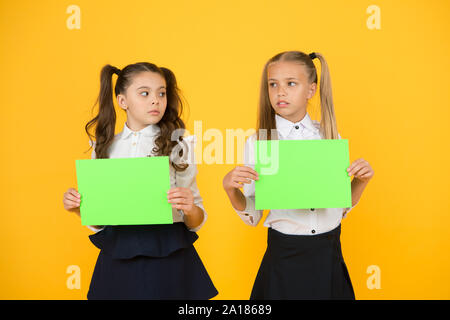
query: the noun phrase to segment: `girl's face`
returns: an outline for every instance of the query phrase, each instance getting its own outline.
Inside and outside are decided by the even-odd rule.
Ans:
[[[306,113],[307,101],[314,96],[316,89],[316,83],[309,83],[305,68],[304,66],[298,63],[287,61],[278,61],[271,63],[268,67],[268,91],[271,104],[276,113],[286,119],[292,122],[297,122],[303,119]]]
[[[127,124],[130,129],[134,131],[138,131],[151,124],[157,124],[163,116],[167,105],[166,88],[166,83],[164,78],[159,73],[151,72],[142,72],[133,76],[132,84],[127,89],[125,95],[121,94],[117,96],[117,100],[120,107],[127,111]]]

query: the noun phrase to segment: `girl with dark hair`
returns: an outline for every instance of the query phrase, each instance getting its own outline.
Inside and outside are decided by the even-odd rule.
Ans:
[[[98,98],[99,110],[97,115],[85,125],[85,130],[94,149],[92,153],[92,159],[157,156],[170,156],[170,178],[171,188],[168,192],[168,202],[172,203],[173,224],[162,225],[88,226],[97,233],[90,235],[91,242],[101,250],[93,273],[87,299],[210,299],[218,293],[193,245],[199,236],[195,233],[205,224],[207,216],[196,182],[197,169],[194,161],[186,161],[187,157],[194,158],[195,136],[183,137],[184,124],[180,117],[183,107],[181,96],[174,74],[168,69],[144,62],[129,65],[121,70],[110,65],[104,66],[101,71],[101,86]],[[114,93],[119,107],[126,111],[127,119],[122,131],[115,135],[116,115],[113,101],[112,78],[115,73],[118,77],[114,89]],[[80,195],[75,188],[70,188],[64,195],[64,208],[79,215]],[[95,143],[89,129],[95,125]]]
[[[259,116],[257,125],[259,135],[255,134],[247,139],[244,152],[244,166],[239,166],[230,171],[223,179],[223,186],[235,210],[243,221],[250,226],[256,226],[262,218],[263,210],[255,210],[255,181],[259,175],[254,169],[254,144],[257,139],[288,140],[317,139],[340,139],[336,124],[328,66],[323,56],[319,53],[306,54],[298,51],[288,51],[277,54],[266,63],[262,75],[259,108]],[[346,265],[342,256],[340,240],[341,220],[352,208],[310,208],[312,209],[270,210],[263,225],[268,227],[267,249],[256,277],[250,299],[355,299],[353,288]],[[352,207],[358,203],[364,189],[374,173],[368,162],[363,159],[358,159],[351,164],[347,170],[349,176],[355,175],[351,184],[352,196]],[[318,77],[313,61],[316,57],[320,60],[321,68],[320,88],[321,122],[312,120],[306,111],[308,102],[314,95],[318,85]]]

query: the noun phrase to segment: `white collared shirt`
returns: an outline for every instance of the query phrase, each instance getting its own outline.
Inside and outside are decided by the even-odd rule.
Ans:
[[[352,209],[350,208],[312,208],[310,209],[296,209],[270,210],[264,222],[264,226],[272,228],[284,234],[305,235],[315,235],[327,232],[332,230],[339,226],[343,217]],[[316,121],[312,121],[307,113],[301,121],[294,123],[277,115],[275,117],[279,140],[323,139],[319,131],[320,123]],[[246,206],[243,211],[235,210],[243,221],[250,226],[256,226],[262,217],[263,210],[255,210],[255,184],[253,180],[250,184],[244,184],[243,191],[246,201]],[[244,152],[244,165],[255,169],[254,152],[254,143],[256,139],[256,132],[246,140]]]
[[[152,149],[156,146],[154,142],[160,132],[159,126],[155,125],[150,125],[137,132],[130,130],[125,122],[123,131],[115,135],[114,140],[108,150],[108,158],[126,158],[145,157],[152,153]],[[204,217],[202,223],[195,228],[188,230],[193,231],[198,231],[206,221],[207,214],[203,206],[203,201],[200,195],[196,182],[197,168],[194,160],[189,162],[188,168],[183,171],[176,171],[170,164],[170,184],[171,188],[178,187],[190,188],[193,194],[194,200],[194,204],[202,209],[204,213]],[[193,136],[183,137],[188,147],[188,159],[194,159],[194,151],[196,139],[194,134]],[[184,215],[182,210],[172,209],[173,222],[184,222]],[[95,141],[94,143],[91,159],[95,159]],[[99,231],[104,228],[99,229],[92,226],[87,226],[94,231]]]

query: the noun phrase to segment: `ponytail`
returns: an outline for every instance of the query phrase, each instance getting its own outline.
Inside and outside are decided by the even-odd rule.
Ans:
[[[96,158],[101,159],[108,158],[108,150],[114,139],[115,134],[116,114],[113,101],[112,79],[112,75],[120,73],[119,69],[110,65],[106,65],[101,69],[100,80],[100,91],[95,104],[99,103],[99,110],[97,116],[88,122],[85,127],[85,130],[91,142],[93,137],[89,131],[92,126],[96,125],[95,134],[95,142],[96,140],[95,148]]]
[[[338,133],[336,120],[335,116],[332,92],[331,79],[327,62],[326,61],[322,54],[316,52],[315,55],[319,60],[321,64],[320,92],[321,117],[320,129],[324,139],[338,139]]]

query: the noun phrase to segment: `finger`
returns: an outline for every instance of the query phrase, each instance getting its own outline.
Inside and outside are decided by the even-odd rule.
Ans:
[[[190,201],[186,199],[182,198],[178,198],[176,199],[168,200],[169,203],[180,205],[186,205],[190,203]]]
[[[361,158],[356,160],[349,166],[350,167],[346,170],[349,172],[357,165],[361,163],[361,161],[363,161],[365,160]]]
[[[174,191],[169,193],[168,194],[168,198],[178,197],[183,195],[186,194],[182,191]]]
[[[67,194],[65,197],[65,199],[70,200],[76,202],[80,202],[80,199],[77,197],[71,194]]]
[[[358,166],[354,167],[349,173],[349,177],[350,176],[356,175],[354,174],[359,171],[360,167]]]
[[[191,194],[183,194],[185,195],[169,196],[167,198],[169,202],[172,201],[179,201],[180,199],[184,201],[193,201],[194,198],[193,197]]]
[[[67,205],[69,203],[76,203],[78,205],[80,204],[80,200],[77,198],[71,195],[67,195],[63,200],[64,205]]]
[[[355,175],[354,174],[360,170],[363,166],[362,164],[360,164],[356,165],[351,171],[350,169],[349,176]]]
[[[169,199],[180,198],[180,197],[183,198],[188,198],[192,195],[190,193],[184,192],[176,192],[174,193],[168,194],[167,198]]]
[[[231,185],[233,188],[239,189],[243,187],[243,184],[238,183],[236,182],[232,182]]]
[[[348,173],[349,172],[359,163],[361,159],[355,159],[357,160],[353,161],[347,169]]]
[[[181,187],[175,187],[171,188],[168,192],[180,192],[184,191],[189,190],[189,188]]]
[[[188,211],[190,208],[190,206],[188,205],[172,205],[173,208],[181,210]]]
[[[78,192],[74,191],[68,194],[70,194],[70,195],[79,199],[81,198],[81,196]]]
[[[70,194],[76,197],[80,198],[80,195],[75,189],[71,188],[72,189],[68,189],[70,190],[69,193]]]
[[[256,171],[250,167],[246,166],[239,166],[235,168],[238,170],[236,171],[243,172],[247,172],[255,176],[256,177],[258,177],[259,176],[257,171]]]
[[[182,207],[189,208],[193,206],[193,203],[189,203],[190,202],[186,203],[172,203],[172,207],[174,207],[178,209],[180,209],[180,207]]]
[[[355,175],[354,173],[355,177],[360,177],[364,174],[368,173],[370,171],[369,168],[365,167],[362,167],[361,169],[356,172],[355,171]]]
[[[373,173],[371,172],[369,172],[361,176],[361,178],[368,178],[372,177]]]
[[[180,193],[186,195],[191,195],[192,193],[191,189],[182,187],[171,188],[167,193],[168,195],[173,196]]]
[[[238,182],[248,184],[250,184],[252,181],[253,180],[239,177],[235,177],[233,180],[234,182]]]
[[[175,197],[171,197],[167,199],[170,201],[171,200],[177,200],[182,199],[188,201],[192,199],[193,201],[193,197],[187,196],[188,197],[184,196],[179,196]]]
[[[244,183],[240,182],[230,181],[229,185],[231,186],[229,187],[236,188],[238,189],[243,187]]]
[[[166,193],[171,194],[177,192],[181,192],[182,190],[182,188],[180,187],[176,187],[169,189],[170,190]]]
[[[259,177],[259,173],[252,168],[247,166],[243,166],[245,167],[240,167],[243,169],[239,171],[242,171],[247,172],[256,177],[257,178]]]
[[[65,208],[68,209],[76,208],[80,206],[80,204],[76,202],[69,200],[65,203]]]
[[[253,180],[258,180],[259,177],[249,172],[236,172],[235,176],[238,177],[245,178]]]

